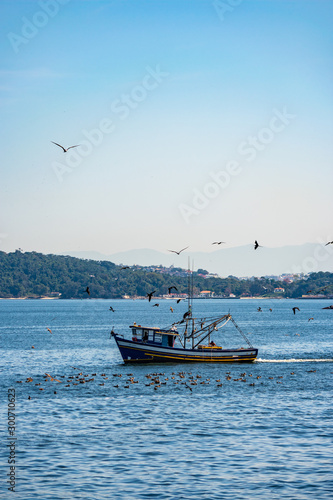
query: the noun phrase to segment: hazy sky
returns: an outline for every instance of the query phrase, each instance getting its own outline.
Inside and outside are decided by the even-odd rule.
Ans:
[[[8,252],[20,247],[24,250],[52,253],[80,250],[94,250],[109,254],[134,248],[179,249],[189,245],[193,251],[212,251],[212,241],[223,240],[231,247],[251,243],[256,239],[264,246],[279,246],[333,240],[333,133],[332,38],[333,2],[322,0],[98,0],[48,0],[32,1],[2,0],[0,6],[1,44],[1,194],[0,249]],[[81,145],[65,153],[50,141],[66,146]]]

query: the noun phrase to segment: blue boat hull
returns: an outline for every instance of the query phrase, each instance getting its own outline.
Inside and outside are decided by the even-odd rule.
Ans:
[[[179,347],[163,347],[155,345],[141,343],[125,339],[115,334],[113,334],[121,355],[125,363],[172,362],[217,362],[221,363],[232,362],[251,362],[255,360],[258,354],[258,349],[252,348],[230,349],[207,348],[203,349],[186,349]]]

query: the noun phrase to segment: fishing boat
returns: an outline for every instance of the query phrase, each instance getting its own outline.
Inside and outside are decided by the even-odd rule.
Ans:
[[[193,271],[188,270],[188,309],[180,320],[167,327],[152,327],[134,323],[129,327],[132,334],[130,340],[112,330],[110,336],[114,338],[125,363],[170,362],[250,362],[255,360],[258,354],[258,349],[254,348],[248,339],[232,317],[230,313],[224,314],[217,317],[203,317],[197,318],[193,317]],[[231,322],[247,346],[225,348],[216,344],[212,337],[229,323]]]
[[[131,339],[127,339],[122,335],[116,333],[112,330],[111,335],[115,340],[123,360],[126,364],[130,363],[149,362],[236,362],[253,362],[256,358],[259,350],[252,346],[250,342],[232,317],[230,313],[215,318],[193,318],[189,310],[179,322],[173,323],[170,327],[162,328],[145,326],[134,323],[130,326],[131,332]],[[222,329],[230,321],[247,345],[236,348],[224,348],[213,341],[212,336]]]

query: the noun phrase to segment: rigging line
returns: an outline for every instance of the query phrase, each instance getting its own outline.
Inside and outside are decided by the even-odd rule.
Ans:
[[[246,341],[250,348],[253,348],[252,344],[250,342],[240,328],[232,317],[230,315],[230,318],[232,322],[236,328],[243,337],[245,341]]]

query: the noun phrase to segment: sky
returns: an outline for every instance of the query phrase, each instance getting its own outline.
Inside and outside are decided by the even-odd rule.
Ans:
[[[0,22],[1,183],[0,250],[7,252],[17,249],[47,253],[93,250],[107,254],[140,248],[149,248],[164,252],[189,246],[194,251],[213,251],[212,242],[223,240],[229,248],[253,243],[256,238],[262,246],[275,247],[332,241],[333,185],[333,60],[332,39],[333,1],[319,0],[44,0],[34,1],[2,0]],[[65,152],[51,141],[67,147],[79,145]]]

